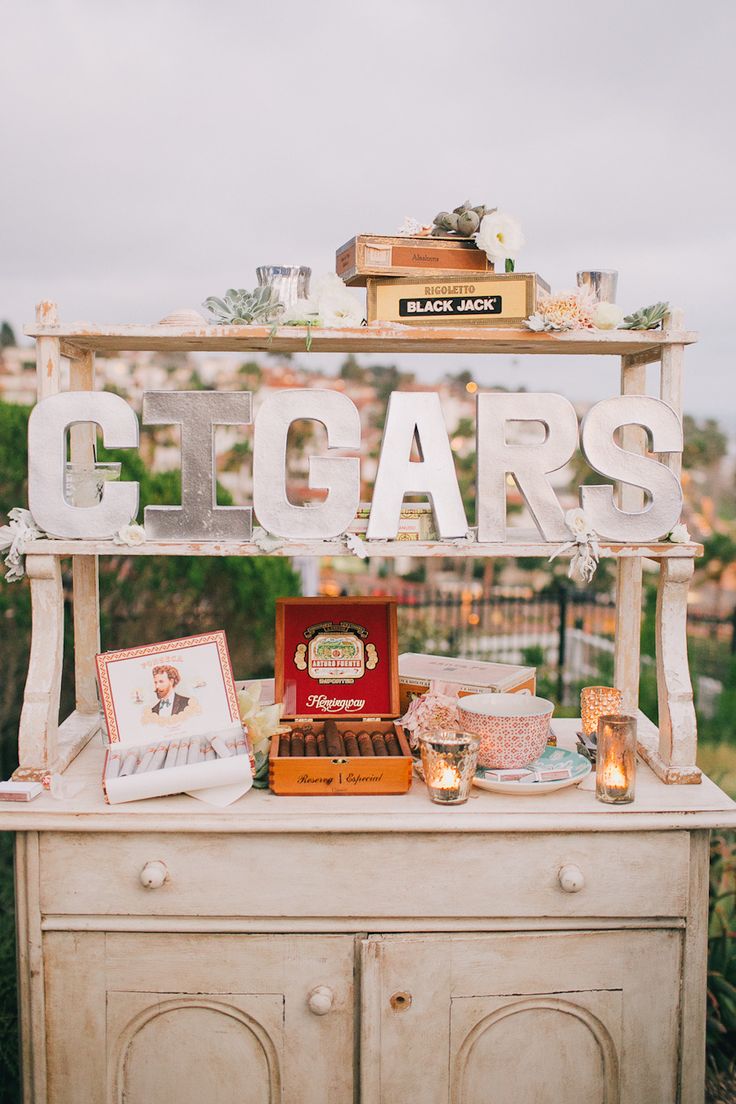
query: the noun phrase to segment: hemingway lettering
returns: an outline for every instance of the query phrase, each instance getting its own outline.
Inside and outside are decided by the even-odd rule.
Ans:
[[[332,712],[345,712],[363,710],[365,705],[365,699],[333,699],[323,695],[312,694],[307,697],[305,707],[321,711]]]

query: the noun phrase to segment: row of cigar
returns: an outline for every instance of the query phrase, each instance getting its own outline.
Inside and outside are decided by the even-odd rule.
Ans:
[[[388,732],[360,730],[339,731],[334,721],[327,720],[324,725],[324,730],[315,731],[310,727],[296,727],[289,733],[281,734],[279,740],[279,757],[326,757],[331,758],[385,756],[403,756],[398,738],[394,730]]]
[[[250,754],[243,730],[238,734],[217,734],[178,739],[130,749],[109,748],[105,774],[109,778],[138,775],[152,771],[206,762],[229,757]]]

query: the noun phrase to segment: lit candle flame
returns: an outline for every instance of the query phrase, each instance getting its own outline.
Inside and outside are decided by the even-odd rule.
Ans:
[[[606,787],[610,789],[626,789],[627,785],[627,779],[625,771],[618,762],[612,761],[604,764],[603,775],[603,782]]]
[[[459,787],[460,783],[460,775],[456,768],[450,765],[445,765],[440,774],[437,775],[434,781],[434,787],[441,789],[455,789]]]

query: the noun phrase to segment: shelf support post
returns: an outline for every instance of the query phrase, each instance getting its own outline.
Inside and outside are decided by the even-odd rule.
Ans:
[[[642,557],[618,558],[616,566],[616,612],[614,666],[614,685],[622,691],[624,711],[636,713],[638,707],[640,667],[641,612],[642,598]],[[624,355],[621,361],[621,395],[642,395],[646,393],[646,366]],[[622,428],[622,448],[640,455],[645,452],[646,438],[644,429],[640,426],[628,425]],[[643,490],[632,485],[620,484],[618,488],[618,503],[621,508],[632,511],[640,510],[643,505]]]
[[[656,651],[659,722],[658,746],[640,732],[639,751],[657,775],[667,784],[688,784],[701,782],[701,773],[696,764],[697,730],[687,652],[687,599],[689,584],[694,571],[694,557],[661,559],[656,614]]]
[[[76,711],[81,714],[90,715],[99,713],[95,667],[95,656],[100,650],[99,589],[98,556],[73,556],[72,560],[75,681]],[[70,453],[72,462],[93,470],[95,462],[96,427],[89,423],[80,423],[70,428]],[[70,391],[92,391],[94,387],[94,351],[79,349],[79,356],[70,359]]]
[[[19,767],[13,777],[19,780],[41,780],[56,767],[59,711],[63,650],[63,594],[59,558],[52,555],[30,555],[26,555],[26,572],[30,582],[32,606],[32,632],[30,658],[19,729]]]

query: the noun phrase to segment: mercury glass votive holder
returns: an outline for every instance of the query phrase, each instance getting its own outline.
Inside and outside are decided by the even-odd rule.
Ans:
[[[597,302],[615,303],[616,299],[618,271],[614,270],[582,270],[577,272],[577,286],[588,290]]]
[[[581,689],[581,721],[583,734],[587,737],[596,736],[599,717],[605,714],[620,713],[623,705],[623,696],[621,691],[613,687],[601,686],[591,686]]]
[[[121,471],[121,464],[117,462],[111,462],[79,463],[67,462],[65,472],[65,497],[70,504],[76,506],[93,506],[101,502],[105,482],[119,480]]]
[[[445,805],[455,805],[465,803],[468,799],[477,763],[480,740],[477,736],[468,733],[448,731],[437,731],[430,736],[420,737],[420,745],[423,774],[432,802]]]
[[[306,266],[268,265],[261,265],[256,270],[259,286],[271,286],[278,301],[285,309],[295,306],[297,300],[308,298],[311,273],[311,268]]]
[[[602,715],[598,721],[596,775],[596,798],[604,803],[623,804],[634,802],[635,792],[637,735],[637,717],[621,714]]]

